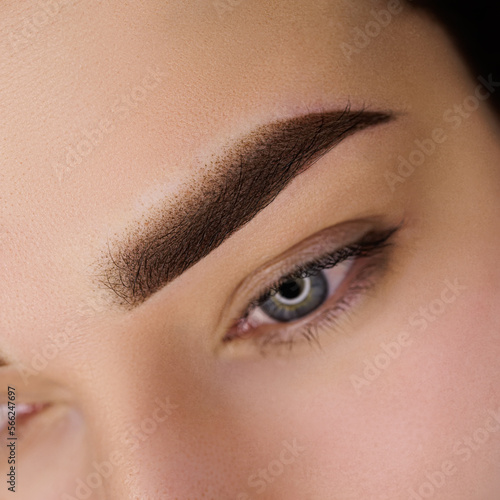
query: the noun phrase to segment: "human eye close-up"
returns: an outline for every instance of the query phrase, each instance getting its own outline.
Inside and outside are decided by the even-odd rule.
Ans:
[[[2,118],[0,125],[0,440],[1,500],[500,500],[500,127],[500,53],[497,32],[500,10],[495,2],[436,0],[211,0],[207,1],[23,0],[1,2],[0,87]]]

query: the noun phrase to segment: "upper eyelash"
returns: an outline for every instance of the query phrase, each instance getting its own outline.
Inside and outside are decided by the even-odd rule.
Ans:
[[[308,324],[303,327],[292,337],[285,341],[275,341],[279,336],[278,334],[269,336],[258,337],[253,339],[260,350],[261,355],[265,355],[265,347],[269,344],[286,345],[291,349],[295,343],[295,338],[300,337],[305,338],[309,344],[315,343],[321,349],[319,331],[324,324],[331,325],[335,323],[338,319],[338,312],[349,310],[350,297],[361,290],[365,291],[373,285],[370,281],[370,276],[373,270],[373,266],[369,266],[364,269],[365,281],[363,284],[354,284],[349,287],[346,297],[344,296],[332,306],[321,313],[319,322]]]
[[[389,245],[389,241],[392,235],[401,227],[399,226],[380,232],[373,231],[367,234],[359,241],[323,255],[304,264],[298,264],[291,272],[280,278],[270,285],[265,292],[251,302],[244,316],[247,317],[251,311],[261,305],[274,294],[278,293],[279,289],[286,281],[306,278],[326,269],[330,269],[350,258],[371,256],[376,251],[381,250]]]

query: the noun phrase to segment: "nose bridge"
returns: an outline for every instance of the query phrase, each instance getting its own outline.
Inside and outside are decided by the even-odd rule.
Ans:
[[[69,499],[92,499],[102,493],[107,500],[175,498],[190,498],[199,494],[203,485],[212,484],[222,486],[230,475],[223,457],[230,456],[223,450],[224,442],[220,419],[221,405],[209,389],[208,382],[203,383],[198,375],[180,360],[160,361],[137,349],[135,353],[137,362],[130,364],[130,354],[98,356],[93,361],[93,380],[85,380],[85,390],[80,394],[82,409],[86,423],[89,446],[92,450],[92,457],[84,474],[75,480],[75,495]]]
[[[71,478],[68,493],[62,500],[89,500],[221,498],[235,498],[239,492],[251,492],[256,485],[247,482],[262,470],[267,495],[274,495],[274,488],[285,488],[285,481],[274,481],[274,473],[281,477],[283,467],[289,476],[294,461],[287,450],[283,451],[283,439],[288,438],[257,408],[253,408],[239,385],[233,386],[227,381],[227,372],[212,361],[197,355],[195,349],[160,349],[148,343],[118,342],[109,331],[86,370],[72,370],[69,375],[83,419],[89,456],[78,477]],[[269,432],[268,425],[275,430]]]
[[[141,315],[126,323],[127,329],[110,327],[106,331],[106,335],[96,336],[92,360],[84,370],[71,370],[72,385],[78,388],[78,398],[87,431],[87,444],[91,451],[86,471],[74,481],[73,496],[65,500],[103,498],[107,500],[142,499],[199,498],[205,490],[205,498],[223,498],[239,490],[239,485],[256,466],[266,462],[266,458],[256,459],[263,450],[258,450],[252,455],[241,451],[242,435],[247,442],[258,434],[259,428],[250,424],[250,416],[241,421],[242,406],[235,404],[234,392],[228,392],[225,373],[203,350],[190,345],[190,335],[168,334],[169,344],[165,348],[164,341],[166,328],[144,328],[144,324],[151,325]],[[143,337],[130,332],[147,332],[147,341],[143,341]]]
[[[175,404],[169,396],[156,396],[137,405],[130,404],[131,409],[126,416],[120,408],[108,409],[100,414],[95,413],[95,423],[91,430],[93,446],[96,452],[83,481],[91,489],[101,490],[107,500],[119,500],[131,498],[144,499],[197,498],[204,493],[209,498],[216,497],[229,489],[234,489],[234,473],[232,466],[237,452],[232,428],[227,429],[228,438],[221,428],[225,425],[217,420],[216,412],[206,411],[192,404],[187,398]]]
[[[179,405],[172,402],[170,397],[165,395],[154,395],[135,391],[121,394],[108,403],[87,406],[88,433],[90,446],[93,450],[92,459],[87,465],[88,469],[75,483],[76,498],[89,498],[89,493],[98,498],[103,494],[105,499],[116,500],[127,498],[174,498],[182,493],[185,481],[177,464],[186,451],[180,438],[182,421],[175,413],[179,411]]]

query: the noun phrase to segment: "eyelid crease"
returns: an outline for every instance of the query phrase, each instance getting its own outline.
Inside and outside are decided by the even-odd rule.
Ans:
[[[121,307],[130,310],[142,303],[214,250],[274,201],[277,196],[297,177],[344,140],[364,130],[392,122],[397,116],[396,112],[368,110],[364,105],[358,109],[352,109],[349,101],[344,107],[282,118],[272,122],[258,125],[249,132],[239,135],[211,157],[204,158],[201,166],[205,167],[194,183],[187,183],[174,198],[164,199],[140,219],[132,221],[123,234],[108,238],[93,267],[96,287],[108,290],[116,303]]]
[[[299,264],[288,274],[280,278],[268,287],[268,291],[261,295],[255,300],[251,301],[250,306],[245,314],[246,315],[256,307],[258,307],[271,296],[278,292],[279,288],[287,281],[298,279],[303,279],[324,270],[333,268],[345,261],[354,257],[358,258],[373,255],[374,251],[379,251],[388,246],[390,237],[397,231],[397,228],[392,228],[384,232],[378,234],[379,238],[371,240],[368,233],[367,237],[360,242],[349,245],[343,247],[319,256],[313,260],[307,263]]]
[[[219,320],[219,324],[233,324],[241,318],[251,301],[248,297],[258,298],[275,280],[270,280],[268,276],[287,276],[299,263],[306,264],[314,260],[320,255],[324,255],[333,248],[338,250],[342,247],[354,244],[364,234],[375,231],[379,228],[393,228],[395,232],[403,225],[404,221],[390,223],[382,221],[382,217],[372,217],[348,221],[324,229],[293,246],[269,262],[261,266],[253,273],[242,280],[237,286],[235,291],[230,297],[223,308]],[[235,303],[245,302],[245,308],[239,308],[238,315],[234,316]],[[378,229],[379,234],[384,229]],[[256,293],[255,290],[261,291]]]
[[[343,290],[337,299],[331,304],[332,298],[325,302],[325,307],[320,307],[310,315],[287,324],[262,325],[255,328],[248,327],[244,319],[229,330],[223,340],[223,344],[229,348],[235,340],[240,346],[242,341],[258,348],[261,355],[265,355],[264,349],[268,346],[279,347],[288,347],[289,352],[295,344],[305,339],[308,344],[316,344],[321,350],[320,336],[324,328],[330,334],[342,319],[341,315],[353,307],[353,302],[362,294],[367,294],[376,284],[374,277],[377,272],[385,272],[390,253],[376,250],[370,252],[370,259],[361,267],[361,260],[354,262],[354,278],[347,281],[344,279],[338,290]],[[263,333],[261,328],[263,328],[268,333]],[[392,242],[385,246],[391,246]],[[270,327],[277,327],[270,330]]]

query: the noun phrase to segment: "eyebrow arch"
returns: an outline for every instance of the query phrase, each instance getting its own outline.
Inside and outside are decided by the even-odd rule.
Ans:
[[[310,113],[261,125],[225,148],[223,153],[209,161],[198,178],[176,197],[175,205],[171,200],[152,210],[151,215],[139,222],[124,236],[112,242],[108,241],[107,247],[97,265],[99,283],[113,292],[115,302],[128,309],[134,308],[210,253],[273,201],[276,197],[291,181],[344,139],[360,130],[390,121],[395,115],[390,112],[351,110],[349,104],[345,109]]]

